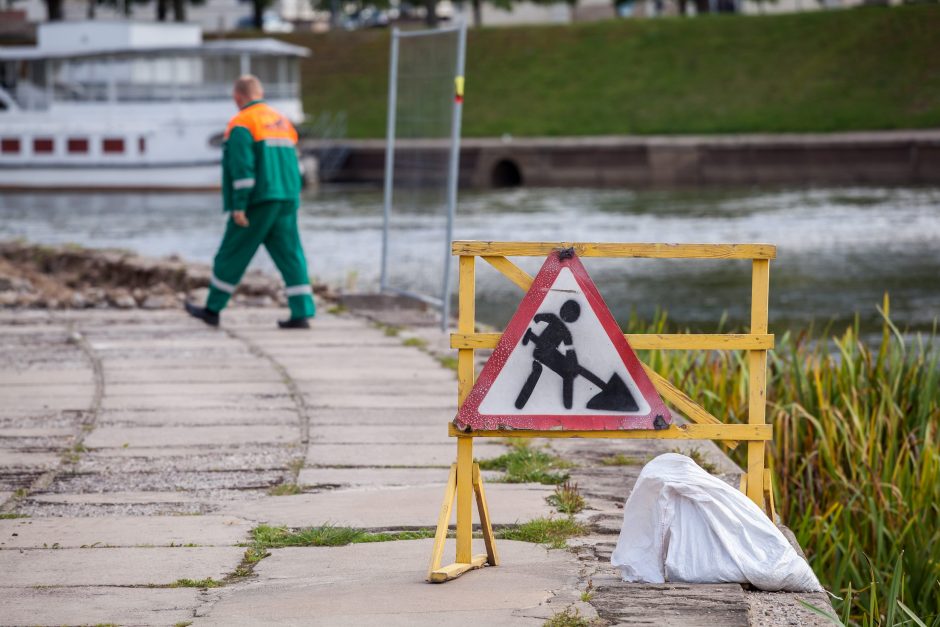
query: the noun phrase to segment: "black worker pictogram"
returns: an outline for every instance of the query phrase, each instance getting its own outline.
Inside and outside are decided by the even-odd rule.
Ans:
[[[581,308],[576,300],[568,300],[561,306],[558,315],[551,313],[538,313],[533,318],[533,323],[547,323],[541,334],[536,334],[532,328],[527,329],[522,341],[522,346],[534,343],[532,370],[514,402],[517,409],[523,409],[529,400],[546,367],[559,376],[562,382],[562,401],[565,409],[573,409],[574,382],[578,376],[582,376],[602,390],[586,402],[586,409],[613,411],[634,412],[639,410],[639,406],[627,386],[619,375],[614,372],[606,382],[579,363],[571,332],[567,325],[575,323],[580,318]],[[563,353],[560,349],[563,344],[566,348]]]

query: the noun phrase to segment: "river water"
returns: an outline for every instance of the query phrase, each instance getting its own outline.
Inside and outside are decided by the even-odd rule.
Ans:
[[[554,241],[696,242],[766,242],[778,245],[778,259],[771,263],[771,326],[778,331],[833,322],[842,327],[858,314],[869,331],[877,328],[883,292],[890,292],[892,317],[901,328],[926,331],[940,315],[940,188],[863,188],[643,191],[575,189],[527,189],[461,193],[455,235],[459,239]],[[217,194],[119,194],[31,193],[0,195],[0,240],[19,237],[42,244],[71,242],[91,247],[120,247],[151,256],[177,254],[189,260],[210,261],[224,225]],[[662,307],[674,322],[700,330],[716,329],[724,316],[726,328],[744,324],[749,312],[749,263],[725,261],[587,259],[585,263],[618,319],[625,319],[633,311],[646,318]],[[381,191],[371,188],[329,187],[304,194],[300,226],[313,277],[351,290],[374,290],[379,276],[381,236]],[[399,215],[393,223],[390,272],[394,285],[420,291],[436,291],[444,248],[442,220],[426,213]],[[509,319],[522,293],[481,262],[478,277],[478,318],[495,325]],[[519,259],[519,264],[534,274],[541,259]],[[254,266],[272,271],[271,260],[261,252]]]

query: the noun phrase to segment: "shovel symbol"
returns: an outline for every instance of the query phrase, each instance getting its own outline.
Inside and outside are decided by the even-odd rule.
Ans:
[[[623,380],[617,373],[613,374],[607,382],[604,381],[582,366],[579,366],[578,374],[584,377],[602,390],[590,399],[586,405],[588,409],[610,411],[635,412],[639,410],[639,406]]]

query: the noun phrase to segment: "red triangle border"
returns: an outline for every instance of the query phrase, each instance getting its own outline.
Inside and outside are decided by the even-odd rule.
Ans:
[[[579,258],[572,252],[555,251],[549,255],[507,326],[491,357],[486,363],[474,386],[457,413],[453,423],[459,430],[581,430],[585,431],[628,430],[664,428],[671,423],[671,414],[649,378]],[[606,333],[650,408],[648,414],[528,415],[484,415],[479,413],[479,407],[528,328],[562,269],[567,267],[571,271]]]

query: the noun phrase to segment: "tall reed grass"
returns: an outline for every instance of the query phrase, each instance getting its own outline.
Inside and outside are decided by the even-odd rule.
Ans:
[[[768,419],[775,428],[769,457],[774,472],[777,509],[784,523],[792,528],[823,585],[835,595],[834,608],[848,622],[863,625],[916,624],[907,608],[926,624],[940,625],[940,377],[936,329],[925,336],[904,335],[890,322],[887,297],[883,308],[884,324],[880,341],[863,341],[857,323],[835,336],[828,331],[779,335],[768,365]],[[662,351],[645,354],[644,360],[715,414],[730,422],[747,422],[747,361],[744,352],[698,352]],[[628,332],[667,332],[666,315],[658,315],[650,325],[633,318],[626,324]],[[731,454],[743,463],[743,446]]]

